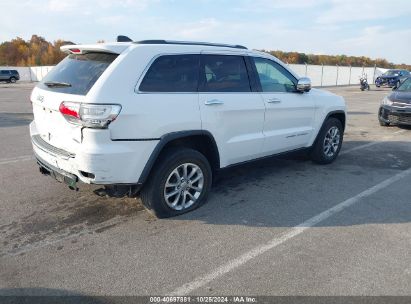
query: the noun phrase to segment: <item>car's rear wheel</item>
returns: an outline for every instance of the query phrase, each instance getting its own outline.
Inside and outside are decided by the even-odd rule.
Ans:
[[[147,183],[143,188],[141,192],[141,198],[144,204],[149,210],[153,211],[156,216],[160,218],[175,216],[194,210],[203,204],[206,200],[212,184],[212,172],[208,161],[203,154],[195,150],[185,148],[181,149],[170,149],[163,154],[154,167]]]
[[[16,83],[16,79],[17,80],[15,77],[11,77],[10,80],[11,83]]]
[[[338,155],[342,145],[343,137],[343,129],[340,120],[333,118],[328,118],[321,129],[312,148],[311,153],[311,157],[314,162],[321,164],[328,164],[334,161]]]

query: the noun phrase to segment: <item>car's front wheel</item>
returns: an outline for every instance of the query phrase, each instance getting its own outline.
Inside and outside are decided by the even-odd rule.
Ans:
[[[378,118],[380,126],[382,126],[386,127],[390,125],[390,123],[386,121],[383,117],[383,111],[382,107],[380,107],[378,115]]]
[[[141,192],[141,198],[143,203],[149,210],[153,211],[156,216],[160,218],[175,216],[194,210],[203,204],[206,200],[212,184],[212,173],[210,165],[205,156],[196,150],[185,148],[180,149],[174,148],[166,151],[162,155],[154,167],[147,183],[143,188]]]
[[[342,145],[343,137],[343,128],[341,123],[339,119],[333,118],[328,118],[321,129],[312,148],[311,153],[311,157],[314,162],[321,164],[328,164],[334,161],[338,155]]]
[[[10,80],[11,83],[16,83],[16,79],[17,80],[15,77],[11,77]]]

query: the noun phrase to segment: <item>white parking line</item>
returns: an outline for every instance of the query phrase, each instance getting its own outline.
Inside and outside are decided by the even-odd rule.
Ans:
[[[82,230],[81,232],[68,235],[64,234],[56,235],[50,239],[39,241],[35,243],[30,244],[8,251],[0,251],[0,255],[8,255],[13,256],[19,254],[23,252],[28,252],[34,249],[45,247],[49,245],[55,244],[68,239],[81,236],[88,233],[93,232],[101,228],[99,224],[92,227]],[[33,160],[35,156],[29,155],[14,158],[4,159],[0,159],[0,165],[22,161]],[[379,141],[377,142],[373,142],[362,145],[346,150],[340,152],[340,154],[344,154],[378,144],[383,142]],[[287,234],[281,237],[282,241],[276,245],[269,248],[260,253],[260,254],[303,232],[301,231],[296,234],[291,236]],[[124,221],[124,218],[115,218],[111,221],[105,222],[102,227],[113,224],[117,224]],[[393,133],[393,135],[402,133],[407,131],[405,130],[401,130]],[[394,136],[387,136],[382,138],[383,141],[390,138]],[[303,225],[304,223],[292,228],[298,230],[297,227]],[[241,264],[243,264],[249,260],[247,260]],[[229,271],[229,270],[221,274],[221,275]],[[177,290],[179,292],[174,294],[178,294],[181,292]],[[332,208],[324,212],[328,211],[334,208]],[[291,234],[294,230],[290,231]],[[357,196],[359,196],[363,193],[361,193]],[[308,227],[304,227],[304,230]],[[248,254],[246,253],[242,257]],[[395,178],[396,176],[392,177]]]
[[[24,155],[26,156],[21,156],[13,158],[10,158],[0,159],[0,165],[8,164],[17,162],[24,161],[33,160],[34,158],[34,156],[32,155]]]
[[[371,195],[385,188],[399,180],[411,174],[411,168],[395,175],[353,197],[348,199],[292,228],[286,233],[281,236],[274,238],[268,242],[259,246],[224,264],[217,268],[213,271],[203,276],[198,277],[192,281],[174,290],[170,295],[175,296],[182,296],[187,295],[196,289],[200,288],[218,278],[231,271],[232,271],[253,259],[278,246],[300,234],[306,230],[351,206],[357,203],[362,199]]]
[[[399,134],[406,132],[406,130],[400,130],[395,132],[391,135],[390,135],[383,137],[378,141],[372,142],[354,147],[346,150],[341,151],[339,154],[342,155],[350,153],[354,151],[358,150],[372,146],[383,143],[383,140],[387,140],[393,138],[395,134],[396,135]]]

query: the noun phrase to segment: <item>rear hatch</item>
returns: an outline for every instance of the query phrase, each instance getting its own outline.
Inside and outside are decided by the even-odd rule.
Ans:
[[[46,75],[46,76],[36,87],[33,91],[31,96],[34,118],[37,130],[43,140],[52,145],[73,153],[73,140],[78,143],[81,143],[81,126],[69,123],[59,111],[60,104],[64,101],[77,102],[84,102],[89,91],[111,63],[117,58],[118,54],[109,52],[106,50],[101,51],[80,49],[76,45],[75,53],[72,52]]]

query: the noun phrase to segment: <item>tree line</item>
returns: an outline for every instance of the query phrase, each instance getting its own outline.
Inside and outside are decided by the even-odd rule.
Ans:
[[[57,40],[52,43],[37,35],[32,35],[31,39],[27,41],[19,37],[15,38],[10,41],[5,41],[0,44],[0,66],[31,66],[54,65],[61,61],[67,54],[60,51],[61,46],[69,44],[74,44],[73,42],[61,40]]]
[[[362,56],[331,55],[318,55],[295,52],[272,51],[262,50],[278,58],[282,61],[291,64],[333,65],[345,66],[364,67],[370,67],[375,65],[378,67],[390,69],[396,68],[399,69],[407,69],[411,70],[411,65],[403,64],[396,64],[389,62],[385,59],[381,58],[376,59],[372,59],[368,57]]]
[[[59,50],[61,46],[76,43],[59,39],[53,42],[49,42],[43,37],[36,35],[32,35],[32,37],[27,41],[19,37],[11,40],[0,43],[0,66],[31,66],[54,65],[61,61],[67,55]],[[330,55],[318,55],[295,52],[285,52],[277,50],[275,51],[261,50],[275,56],[284,62],[291,64],[335,65],[344,66],[377,66],[383,68],[401,68],[411,70],[411,65],[401,64],[396,64],[389,62],[385,59],[372,59],[368,57],[362,56]],[[98,41],[99,44],[104,41]]]

